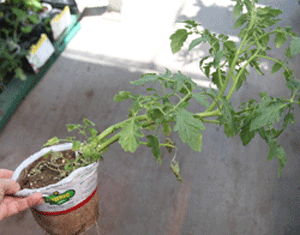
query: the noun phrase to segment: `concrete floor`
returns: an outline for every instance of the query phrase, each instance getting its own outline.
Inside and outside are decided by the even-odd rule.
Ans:
[[[230,139],[226,138],[222,128],[208,124],[203,134],[203,149],[200,154],[193,151],[186,145],[181,144],[177,135],[171,136],[179,145],[178,157],[184,182],[179,185],[168,166],[173,155],[163,152],[163,163],[160,167],[155,161],[150,150],[141,147],[133,154],[124,152],[118,144],[113,145],[104,156],[105,161],[99,166],[100,217],[98,221],[102,235],[139,234],[201,235],[206,234],[238,235],[242,234],[289,235],[300,233],[299,184],[300,123],[298,122],[300,114],[297,109],[295,119],[297,124],[288,128],[279,139],[288,156],[288,164],[284,169],[281,178],[277,178],[278,164],[276,160],[267,162],[268,147],[257,135],[249,146],[243,147],[238,136]],[[233,30],[232,2],[228,1],[208,0],[165,0],[163,5],[157,0],[142,4],[135,0],[124,1],[122,14],[106,13],[101,16],[90,16],[82,19],[82,29],[70,43],[65,51],[41,81],[22,103],[4,130],[0,133],[0,167],[12,170],[31,154],[39,150],[48,139],[54,136],[65,137],[69,135],[64,127],[68,123],[80,123],[84,117],[95,122],[99,131],[126,118],[129,103],[125,101],[120,103],[114,103],[113,96],[121,90],[138,92],[143,90],[130,85],[129,81],[137,79],[146,71],[163,71],[165,67],[175,71],[180,70],[196,79],[199,85],[206,86],[210,84],[198,70],[198,60],[206,53],[204,45],[188,55],[184,51],[172,56],[168,38],[179,26],[174,20],[196,19],[206,28],[217,33],[229,34],[233,39],[237,39],[238,30]],[[284,96],[288,94],[281,74],[261,77],[254,72],[249,77],[247,83],[232,99],[232,104],[238,104],[252,97],[257,98],[260,92],[267,91],[272,95]],[[40,235],[44,233],[34,221],[31,214],[29,210],[6,219],[0,223],[1,235],[15,234]],[[299,36],[300,7],[295,0],[268,0],[259,2],[284,10],[281,26],[292,26]],[[297,76],[299,68],[300,57],[296,56],[290,64]],[[272,51],[272,57],[283,58],[284,49]],[[264,61],[264,71],[270,71],[272,64]],[[96,228],[92,228],[86,234],[96,234]]]

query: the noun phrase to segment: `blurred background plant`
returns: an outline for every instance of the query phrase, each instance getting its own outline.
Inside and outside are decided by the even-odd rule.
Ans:
[[[41,34],[45,32],[49,35],[51,35],[50,20],[46,17],[39,17],[39,14],[43,13],[43,7],[40,0],[8,0],[0,2],[0,92],[4,90],[6,84],[14,78],[25,80],[27,77],[24,71],[24,62],[27,62],[25,57],[29,52],[30,46],[38,41]]]

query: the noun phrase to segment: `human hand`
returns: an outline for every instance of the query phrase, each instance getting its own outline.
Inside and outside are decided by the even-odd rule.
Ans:
[[[7,217],[11,216],[25,210],[30,207],[42,204],[44,201],[43,196],[42,198],[42,193],[36,193],[25,198],[18,197],[9,195],[9,194],[13,194],[19,191],[20,190],[20,186],[16,181],[12,180],[11,181],[12,174],[13,176],[13,171],[8,170],[4,169],[0,169],[0,221]]]

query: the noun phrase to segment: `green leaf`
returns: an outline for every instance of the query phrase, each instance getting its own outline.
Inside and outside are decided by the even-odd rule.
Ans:
[[[72,130],[78,129],[83,126],[76,124],[77,125],[72,124],[68,124],[66,125],[68,132],[74,131]]]
[[[288,47],[287,46],[286,51],[285,53],[286,57],[291,58],[293,57],[291,51],[290,47]]]
[[[136,80],[137,81],[132,81],[131,84],[135,85],[139,85],[144,86],[146,83],[151,82],[154,84],[160,77],[158,74],[154,73],[146,73],[148,74],[143,74],[140,79]]]
[[[21,20],[27,17],[27,12],[17,8],[12,8],[12,12],[17,16],[18,20]]]
[[[139,141],[138,139],[139,137],[143,137],[145,135],[139,130],[143,127],[133,118],[131,119],[123,125],[122,129],[119,133],[120,137],[119,142],[122,147],[125,151],[135,152],[135,151],[139,145]]]
[[[243,10],[243,6],[241,4],[237,4],[237,6],[236,4],[233,11],[233,15],[236,20],[242,12]]]
[[[277,72],[278,71],[282,68],[282,63],[277,62],[273,65],[271,73],[272,73],[272,74]]]
[[[244,81],[245,83],[246,79],[246,76],[249,75],[249,72],[245,69],[241,74],[239,78],[239,80],[236,87],[237,92],[241,87]],[[242,68],[238,69],[240,70],[237,70],[238,74]]]
[[[273,17],[277,17],[275,16],[279,15],[283,13],[280,9],[269,9],[269,14],[273,15],[271,16]]]
[[[204,43],[208,41],[210,39],[206,36],[202,36],[202,37],[197,38],[192,41],[189,46],[189,50],[188,48],[189,51],[195,47],[203,42]]]
[[[50,154],[55,152],[52,150],[51,150],[42,156],[45,158],[47,158],[49,155]]]
[[[191,78],[186,76],[179,71],[178,73],[174,74],[172,78],[175,82],[175,90],[173,90],[177,92],[179,91],[183,88],[184,84],[190,84],[192,89],[193,89],[197,86],[195,82],[193,82]]]
[[[227,41],[223,43],[224,50],[225,50],[229,52],[235,52],[237,49],[236,43],[233,41]]]
[[[114,96],[114,100],[115,102],[119,102],[124,100],[129,99],[133,97],[132,93],[128,91],[120,91],[119,94],[118,94]]]
[[[267,47],[268,44],[270,39],[270,35],[268,34],[266,34],[260,41],[260,42],[263,47]]]
[[[213,63],[213,65],[216,69],[220,63],[222,58],[223,58],[224,51],[223,50],[219,50],[215,55]]]
[[[196,151],[201,151],[202,141],[202,135],[201,130],[204,130],[205,128],[201,121],[193,117],[193,114],[183,109],[178,109],[180,110],[176,110],[176,122],[174,127],[174,131],[178,131],[178,133],[183,143],[188,143],[191,148]]]
[[[193,93],[192,95],[195,100],[202,105],[207,108],[210,106],[209,100],[208,102],[206,95],[205,97],[205,94],[201,93],[200,93]]]
[[[152,148],[152,152],[158,162],[159,163],[161,164],[162,163],[161,158],[161,150],[158,137],[156,136],[150,135],[148,135],[146,136],[148,140],[147,147],[148,147]]]
[[[234,29],[236,29],[240,27],[246,23],[248,19],[248,14],[244,14],[240,16],[236,21],[234,25]]]
[[[39,22],[39,17],[38,16],[34,14],[35,15],[31,15],[27,18],[34,24],[38,24]]]
[[[208,63],[204,66],[203,67],[205,71],[204,72],[207,77],[210,78],[210,72],[211,66],[214,64],[211,62],[209,63]]]
[[[288,113],[285,117],[284,119],[283,128],[284,129],[287,127],[288,123],[294,124],[295,123],[294,118],[294,114],[292,113]]]
[[[252,4],[253,3],[249,0],[244,0],[244,2],[246,6],[248,12],[251,12],[253,7]]]
[[[292,78],[293,79],[289,79],[286,83],[286,85],[289,89],[293,90],[294,89],[299,89],[300,85],[300,81],[298,79]]]
[[[268,107],[260,108],[261,110],[256,118],[252,120],[250,127],[250,131],[253,131],[258,129],[267,125],[271,125],[280,120],[283,110],[287,105],[281,102],[277,102],[279,103],[271,103]]]
[[[135,115],[139,113],[139,112],[143,107],[142,108],[138,100],[136,100],[136,102],[135,100],[131,106],[130,110],[132,111],[133,115]]]
[[[80,150],[81,146],[82,146],[80,141],[74,141],[72,142],[73,146],[72,144],[72,150],[76,151]]]
[[[172,53],[174,54],[179,51],[182,47],[184,42],[186,41],[188,34],[187,30],[185,29],[178,29],[175,33],[171,35],[170,40],[171,38],[171,45]]]
[[[92,128],[88,128],[88,130],[94,139],[94,136],[95,138],[98,133],[98,131],[96,129]]]
[[[197,28],[195,27],[202,25],[199,23],[197,23],[193,20],[185,20],[184,23],[185,23],[192,26],[192,27]]]
[[[87,127],[88,126],[95,126],[95,123],[94,123],[89,120],[85,118],[83,120]]]
[[[178,181],[179,182],[183,182],[181,177],[180,175],[180,171],[179,162],[174,160],[175,161],[172,161],[170,166]]]
[[[240,137],[242,141],[242,143],[244,146],[250,143],[250,142],[255,136],[255,132],[251,131],[250,130],[250,123],[251,123],[250,121],[246,121],[244,124],[240,133]]]
[[[212,72],[212,80],[215,85],[216,85],[219,90],[223,89],[222,88],[222,83],[221,85],[222,79],[222,75],[221,73],[221,78],[220,78],[219,79],[219,75],[217,71],[216,70],[213,74]],[[221,81],[219,80],[221,79]]]
[[[165,122],[161,125],[163,126],[162,130],[165,135],[170,136],[170,134],[172,131],[172,129],[169,123],[170,122]]]
[[[231,137],[238,133],[240,129],[239,123],[237,121],[234,117],[234,108],[230,102],[224,97],[223,96],[221,100],[222,104],[222,109],[221,107],[222,116],[220,116],[216,119],[220,121],[220,125],[224,123],[224,127],[225,133],[227,136],[227,137]]]
[[[23,33],[27,33],[26,34],[31,32],[33,28],[32,26],[22,26],[21,29]]]
[[[46,144],[43,145],[43,147],[45,147],[57,144],[61,141],[56,137],[51,138],[53,139],[48,140]]]
[[[276,35],[275,40],[276,48],[279,48],[284,45],[284,44],[287,40],[287,37],[285,33],[281,32],[277,32]]]
[[[15,71],[16,77],[23,81],[26,81],[27,79],[27,77],[24,72],[20,67],[16,68]]]
[[[293,56],[300,53],[300,38],[298,37],[293,37],[290,45],[290,51],[292,56]]]

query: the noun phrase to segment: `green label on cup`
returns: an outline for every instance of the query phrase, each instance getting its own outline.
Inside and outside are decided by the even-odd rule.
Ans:
[[[60,194],[56,191],[51,195],[47,197],[44,197],[45,204],[46,203],[50,203],[50,205],[59,205],[63,204],[68,201],[75,195],[75,190],[69,190],[65,192],[61,194]]]

